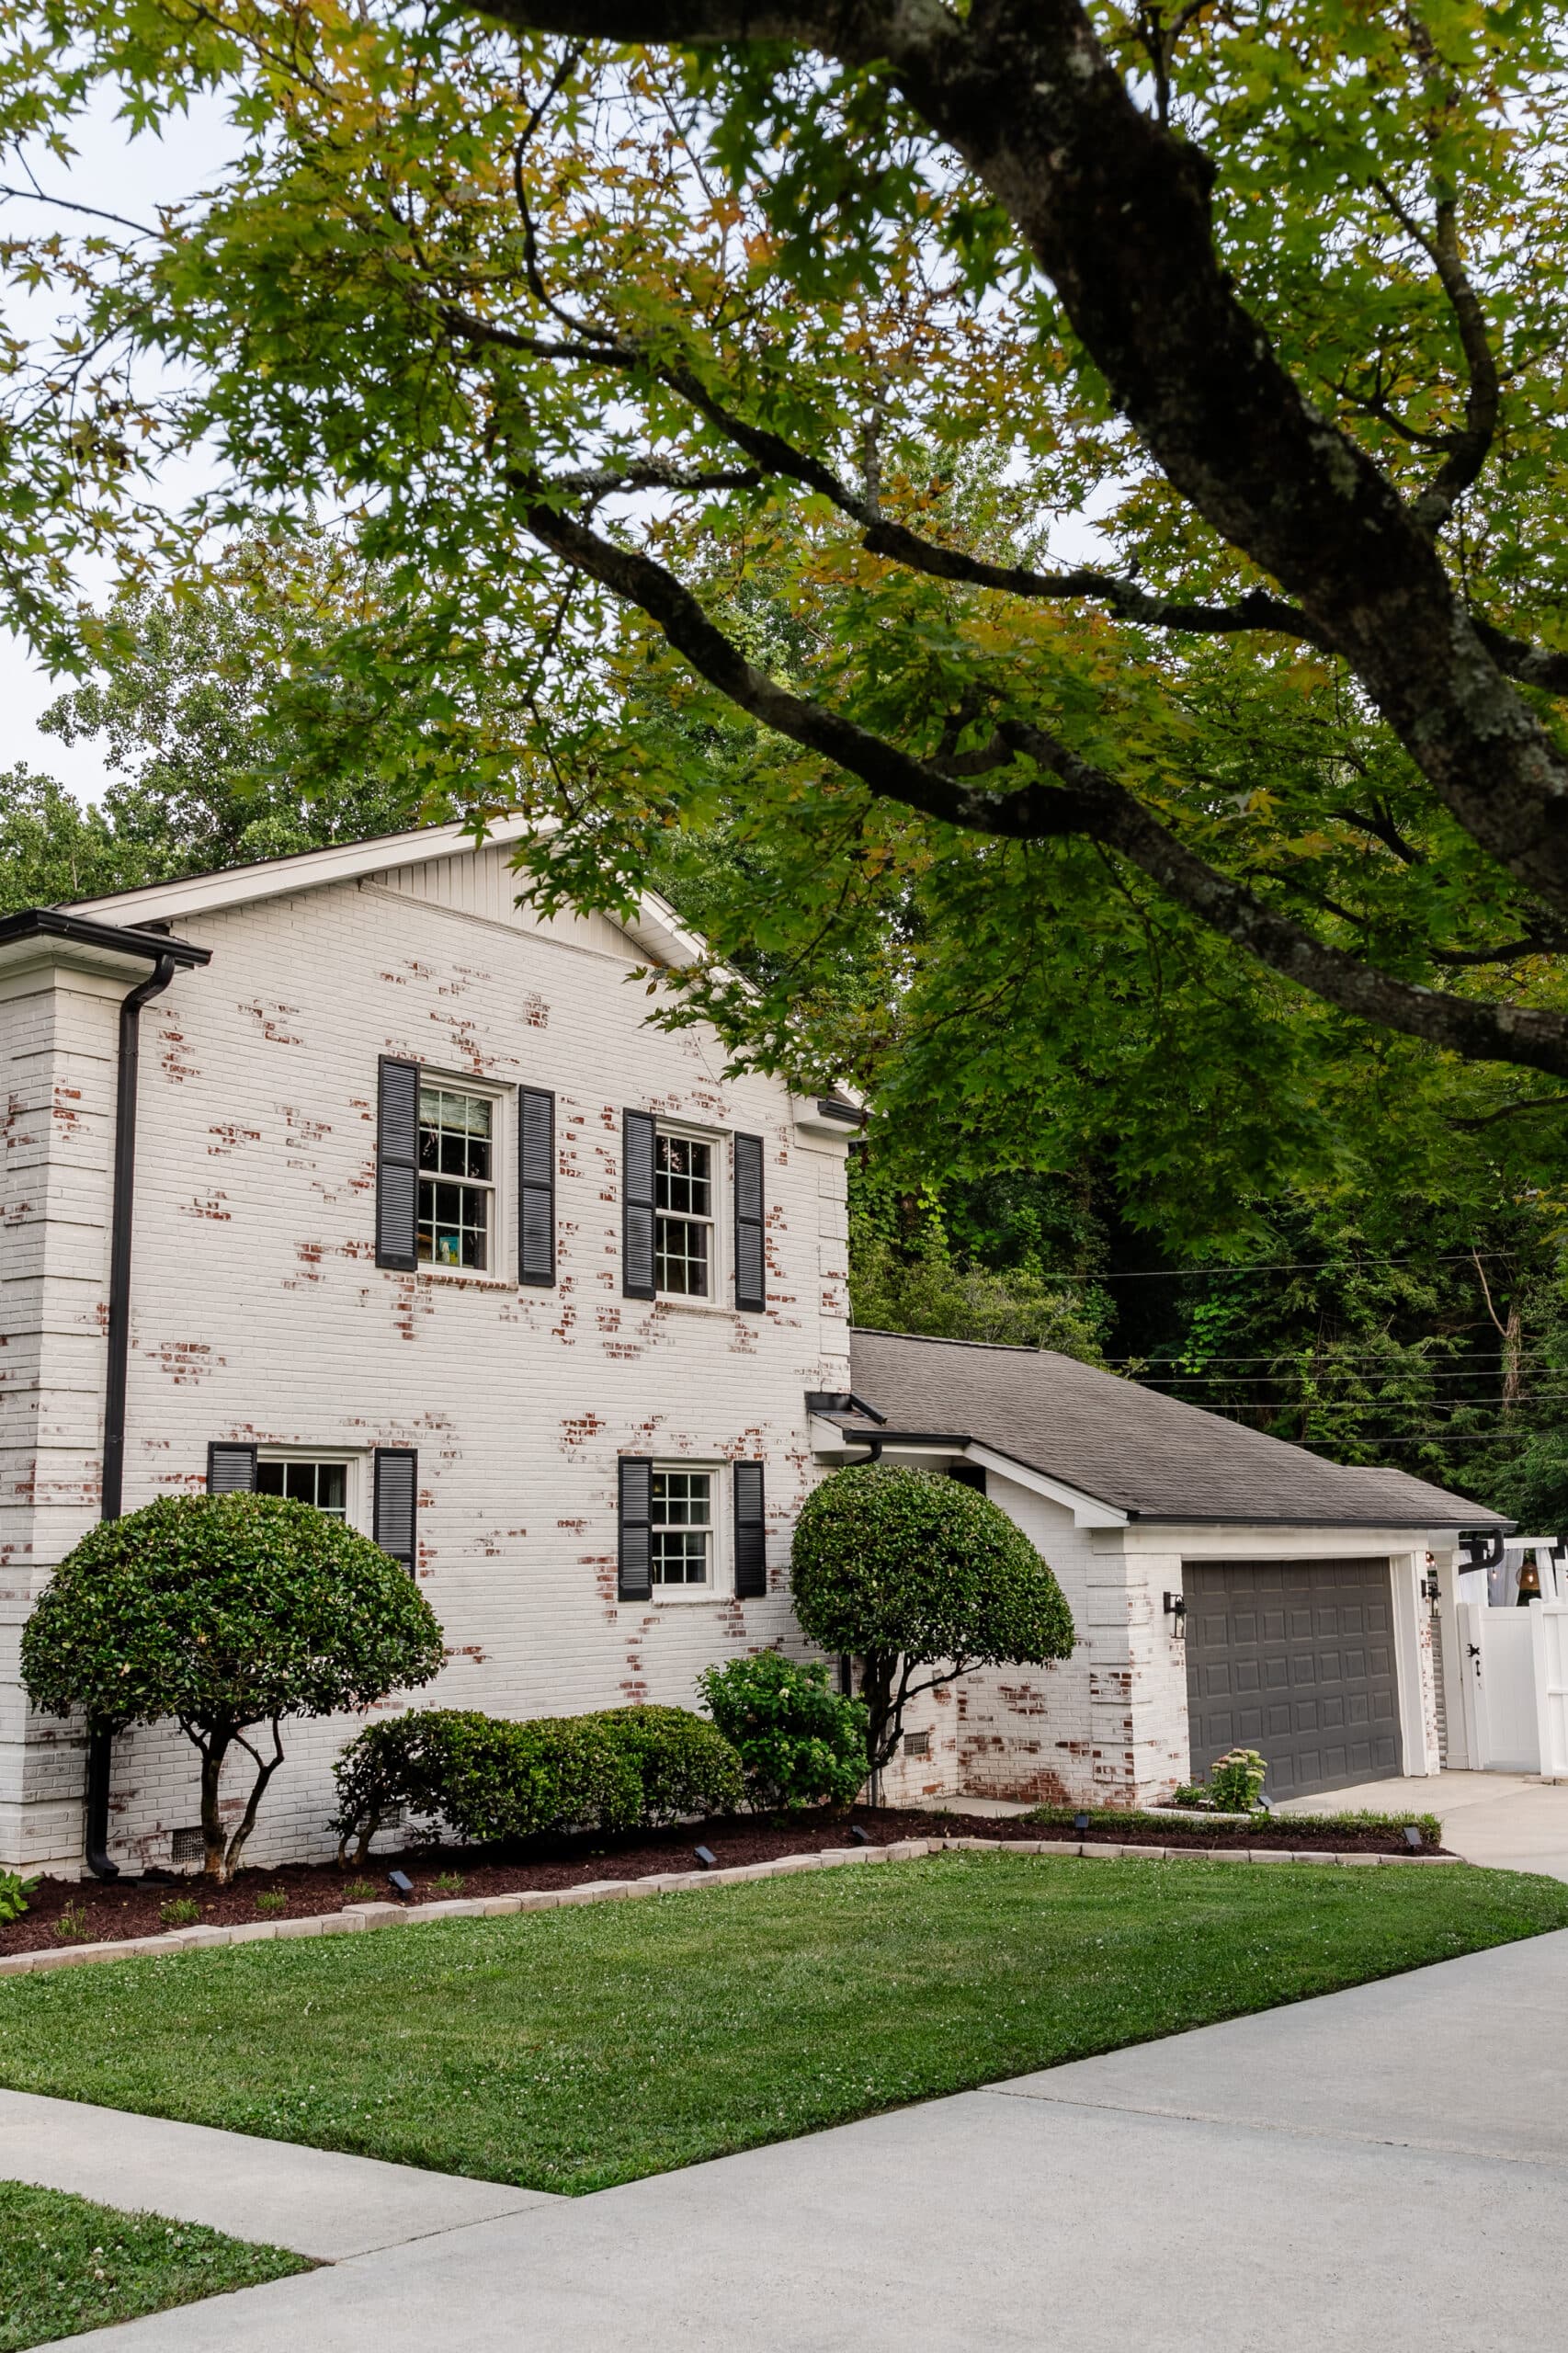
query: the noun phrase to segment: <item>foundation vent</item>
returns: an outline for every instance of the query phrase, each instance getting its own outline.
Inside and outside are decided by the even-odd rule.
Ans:
[[[172,1835],[171,1860],[175,1864],[204,1862],[205,1847],[202,1829],[199,1825],[176,1828]]]

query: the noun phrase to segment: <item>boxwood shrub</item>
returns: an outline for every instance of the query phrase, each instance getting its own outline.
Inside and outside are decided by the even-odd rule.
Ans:
[[[497,1844],[574,1830],[629,1832],[687,1817],[736,1811],[744,1798],[740,1760],[716,1727],[687,1710],[649,1706],[517,1722],[467,1711],[421,1710],[369,1726],[343,1751],[335,1768],[339,1804],[333,1821],[343,1861],[352,1841],[360,1862],[391,1813],[401,1808],[430,1835],[442,1828],[466,1841]]]
[[[749,1801],[756,1811],[769,1812],[825,1802],[851,1804],[868,1775],[866,1703],[833,1691],[824,1664],[794,1662],[773,1650],[708,1667],[697,1680],[716,1724],[739,1755]]]

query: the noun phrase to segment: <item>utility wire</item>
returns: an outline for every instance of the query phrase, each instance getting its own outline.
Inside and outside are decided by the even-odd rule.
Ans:
[[[1092,1274],[1060,1272],[1041,1274],[1038,1279],[1042,1282],[1094,1284],[1133,1279],[1177,1279],[1191,1276],[1244,1275],[1265,1272],[1338,1269],[1351,1274],[1374,1267],[1419,1265],[1473,1264],[1476,1257],[1502,1260],[1513,1254],[1499,1251],[1475,1252],[1468,1251],[1434,1256],[1408,1253],[1403,1256],[1364,1256],[1328,1259],[1318,1261],[1228,1262],[1204,1267],[1177,1266],[1153,1269],[1119,1269]]]

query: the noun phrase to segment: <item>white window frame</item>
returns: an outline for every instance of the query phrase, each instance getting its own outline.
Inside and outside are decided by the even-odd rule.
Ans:
[[[343,1524],[361,1533],[370,1533],[370,1505],[368,1458],[364,1453],[326,1444],[317,1445],[261,1445],[256,1448],[257,1472],[263,1464],[312,1462],[343,1467],[346,1472],[346,1506]]]
[[[728,1196],[726,1134],[654,1115],[654,1218],[653,1254],[656,1300],[662,1306],[698,1313],[724,1312],[728,1294],[729,1268],[726,1245]],[[710,1154],[710,1211],[708,1219],[683,1222],[708,1224],[710,1232],[709,1290],[703,1294],[667,1290],[658,1286],[660,1219],[665,1216],[679,1217],[680,1212],[660,1211],[657,1205],[658,1187],[657,1146],[660,1139],[702,1144]]]
[[[422,1278],[474,1282],[506,1282],[512,1246],[507,1206],[510,1199],[510,1168],[508,1155],[513,1121],[506,1115],[514,1091],[497,1084],[421,1063],[417,1071],[420,1099],[426,1089],[484,1099],[492,1105],[491,1176],[488,1180],[430,1177],[415,1162],[415,1235],[416,1273]],[[488,1182],[490,1221],[487,1262],[482,1268],[418,1258],[419,1198],[425,1183],[443,1181],[477,1186]],[[422,1124],[416,1101],[415,1152]]]
[[[723,1466],[710,1461],[675,1458],[654,1461],[651,1466],[650,1502],[650,1566],[652,1599],[658,1605],[676,1607],[723,1599],[721,1563],[727,1557],[728,1529],[725,1515]],[[710,1516],[707,1527],[708,1579],[703,1585],[664,1585],[652,1576],[654,1538],[663,1524],[655,1516],[652,1497],[652,1481],[672,1473],[706,1476],[709,1482]]]

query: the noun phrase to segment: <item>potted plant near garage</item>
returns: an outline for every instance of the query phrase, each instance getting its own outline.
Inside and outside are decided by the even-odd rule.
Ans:
[[[62,1717],[81,1710],[94,1731],[115,1731],[172,1718],[199,1753],[205,1876],[221,1883],[231,1878],[255,1826],[263,1796],[284,1760],[281,1722],[362,1707],[432,1679],[443,1661],[440,1626],[404,1568],[369,1539],[305,1503],[252,1494],[168,1497],[95,1529],[58,1568],[22,1632],[22,1679],[37,1706]],[[254,1768],[233,1828],[225,1827],[222,1785],[226,1764],[247,1757]]]

